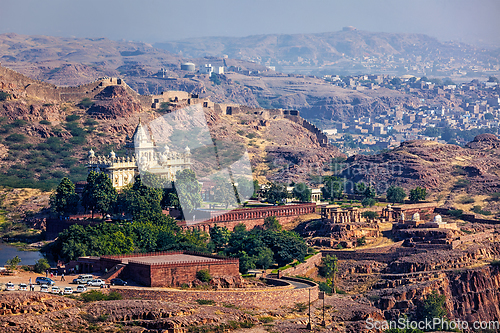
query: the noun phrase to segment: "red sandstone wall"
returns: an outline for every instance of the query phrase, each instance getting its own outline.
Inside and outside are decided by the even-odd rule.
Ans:
[[[311,290],[311,301],[318,300],[318,286],[313,287],[300,289],[287,289],[279,287],[254,290],[240,290],[198,291],[166,290],[125,289],[114,287],[110,291],[117,291],[124,296],[125,299],[137,299],[160,300],[175,302],[193,302],[199,299],[212,300],[220,304],[232,304],[244,308],[249,308],[278,309],[282,307],[292,307],[298,302],[309,303],[309,290]]]
[[[260,218],[258,219],[243,219],[230,221],[226,221],[206,223],[201,223],[188,226],[183,226],[182,229],[197,230],[208,232],[213,226],[217,225],[220,227],[227,227],[231,232],[235,226],[241,223],[245,225],[247,230],[250,230],[257,226],[260,226],[264,224],[264,218]],[[282,225],[291,222],[298,217],[294,215],[292,216],[278,216],[277,219]]]
[[[239,276],[239,262],[207,262],[205,263],[170,265],[156,265],[150,266],[151,268],[150,284],[144,284],[153,287],[176,286],[180,286],[184,283],[189,284],[196,279],[196,273],[203,269],[209,270],[211,277],[224,276]]]

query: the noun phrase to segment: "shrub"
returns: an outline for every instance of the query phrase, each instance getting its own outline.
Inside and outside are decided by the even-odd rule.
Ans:
[[[463,214],[463,210],[457,209],[455,210],[450,210],[448,211],[448,215],[452,216],[456,218],[460,218]]]
[[[464,204],[470,204],[475,202],[475,201],[472,197],[468,196],[463,196],[465,197],[460,198],[459,203]]]
[[[215,303],[215,301],[211,300],[197,299],[196,302],[201,305],[214,305]]]
[[[362,203],[363,207],[371,207],[375,205],[376,204],[376,200],[372,198],[367,197],[363,199],[361,203]]]
[[[364,236],[362,237],[357,239],[357,244],[358,246],[362,246],[366,244],[366,237]]]
[[[44,272],[50,268],[50,266],[47,260],[48,259],[42,258],[35,263],[34,268],[34,269],[36,273],[40,273]]]
[[[263,317],[259,317],[259,321],[263,323],[270,323],[274,321],[274,318],[270,316],[261,316]]]
[[[9,269],[12,270],[16,269],[18,264],[22,261],[21,260],[18,256],[15,256],[14,258],[7,260],[7,262],[6,263]]]
[[[11,95],[3,91],[0,91],[0,101],[4,101],[8,99]]]
[[[299,312],[304,312],[308,307],[306,303],[301,302],[297,302],[292,309],[292,311]]]
[[[17,119],[11,124],[15,127],[21,127],[25,125],[26,125],[27,122],[25,120],[19,119]]]
[[[92,119],[86,119],[84,123],[82,123],[86,126],[95,126],[99,124],[96,120]]]
[[[26,140],[26,136],[22,134],[19,134],[15,133],[13,134],[12,134],[7,137],[6,138],[7,141],[14,142],[24,142]]]
[[[212,278],[208,270],[204,269],[197,271],[196,276],[197,279],[203,282],[209,282]]]
[[[88,108],[92,106],[94,104],[90,98],[85,98],[81,100],[77,105],[78,106],[81,108]]]
[[[72,114],[74,115],[69,115],[66,117],[66,121],[68,122],[72,122],[80,119],[80,116],[78,115]]]

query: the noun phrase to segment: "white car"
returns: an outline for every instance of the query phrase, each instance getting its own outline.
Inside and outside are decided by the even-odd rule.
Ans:
[[[52,286],[51,291],[51,293],[55,294],[59,294],[60,292],[60,288],[56,286]]]
[[[18,289],[18,290],[23,291],[27,291],[28,289],[28,285],[23,283],[20,283]]]
[[[63,291],[63,294],[68,295],[74,294],[73,293],[73,288],[71,287],[65,287]]]
[[[78,285],[76,289],[76,292],[79,293],[85,292],[87,291],[87,287],[84,285]]]
[[[48,293],[49,291],[49,290],[48,286],[44,284],[45,285],[41,285],[40,288],[40,292]]]
[[[6,284],[6,290],[9,291],[13,291],[15,290],[15,286],[14,284],[9,282],[9,283]]]
[[[105,285],[105,281],[100,279],[95,279],[90,281],[86,284],[89,286],[100,286]]]

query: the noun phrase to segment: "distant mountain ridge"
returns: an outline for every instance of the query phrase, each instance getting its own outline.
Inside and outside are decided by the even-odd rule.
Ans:
[[[176,41],[157,43],[153,46],[187,57],[221,56],[226,55],[230,58],[235,58],[270,65],[289,65],[293,63],[304,63],[317,66],[325,65],[344,59],[351,59],[363,57],[422,57],[422,59],[433,59],[439,57],[465,57],[477,54],[479,49],[473,46],[456,42],[441,42],[435,38],[424,34],[371,32],[348,28],[341,31],[320,33],[302,34],[281,34],[255,35],[244,37],[215,37],[193,38]],[[494,55],[487,52],[487,56]]]

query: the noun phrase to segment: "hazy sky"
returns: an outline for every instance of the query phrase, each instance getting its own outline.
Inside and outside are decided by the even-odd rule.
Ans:
[[[213,36],[242,36],[273,33],[305,33],[338,31],[345,26],[352,25],[359,29],[377,32],[401,32],[424,33],[445,40],[458,40],[470,43],[481,42],[500,44],[500,0],[292,0],[148,0],[135,1],[125,0],[0,0],[0,33],[37,34],[70,37],[105,37],[116,40],[120,39],[142,41],[151,43],[190,37]]]

